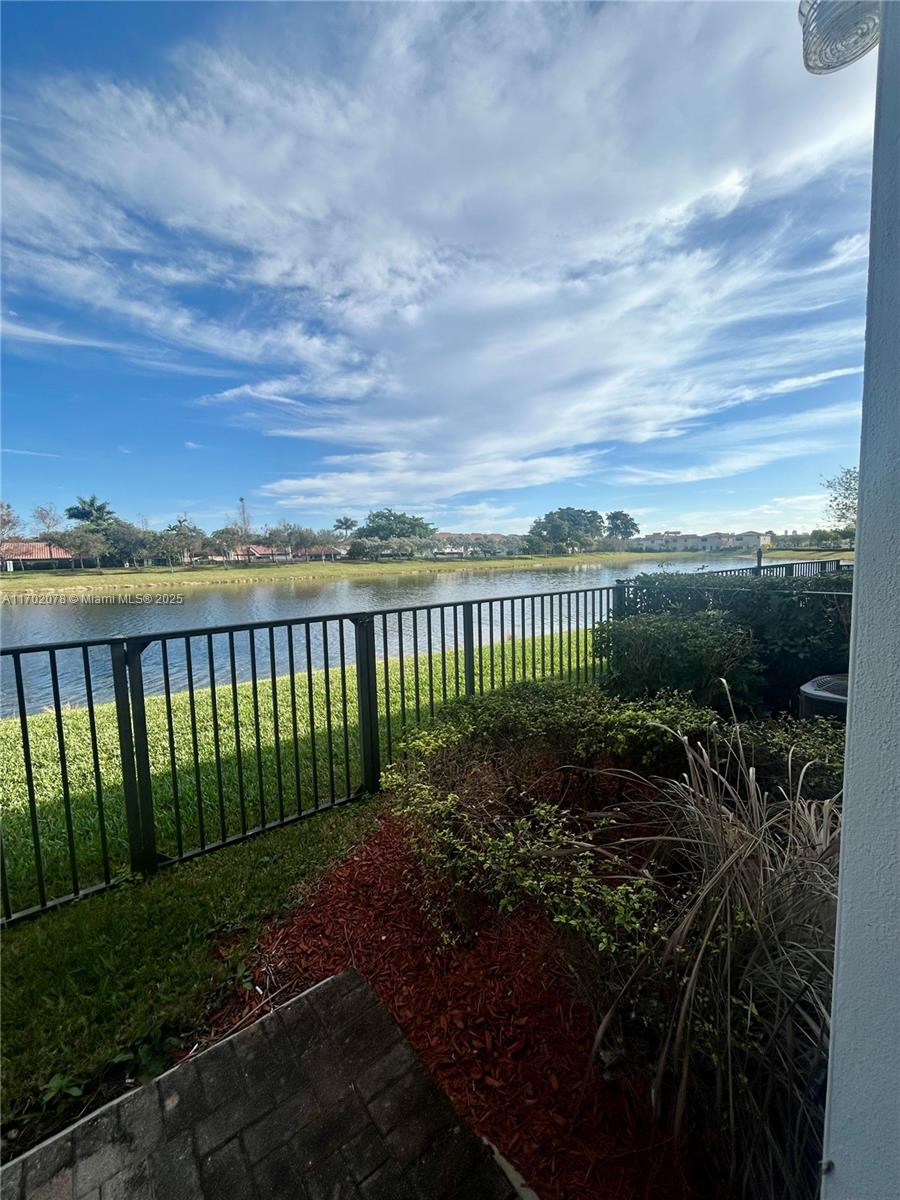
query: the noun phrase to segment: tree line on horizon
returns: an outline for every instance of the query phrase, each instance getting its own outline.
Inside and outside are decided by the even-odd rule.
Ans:
[[[34,539],[56,544],[82,564],[114,565],[142,563],[191,564],[198,558],[240,559],[248,545],[269,547],[273,554],[289,557],[314,548],[327,549],[338,544],[350,560],[377,560],[383,558],[429,558],[449,548],[470,557],[498,557],[529,554],[564,554],[625,548],[640,529],[635,519],[625,510],[613,510],[604,515],[597,510],[561,506],[534,521],[526,534],[452,534],[439,541],[437,527],[420,516],[385,508],[371,511],[362,523],[349,516],[339,516],[330,527],[317,530],[287,521],[259,530],[252,529],[243,496],[239,502],[239,516],[219,529],[206,532],[184,513],[163,530],[152,530],[144,523],[137,525],[116,515],[109,502],[92,495],[79,497],[61,515],[53,504],[35,506],[31,515]],[[826,545],[852,534],[855,528],[858,469],[851,466],[824,482],[835,527],[779,536],[779,545]],[[24,523],[8,502],[0,502],[0,542],[21,538]]]
[[[287,521],[253,530],[242,497],[238,517],[217,530],[205,531],[185,513],[161,531],[120,518],[109,503],[94,494],[80,497],[61,514],[53,504],[36,506],[31,513],[31,539],[56,544],[82,564],[92,562],[102,566],[141,563],[191,564],[198,558],[240,559],[246,555],[246,546],[265,546],[275,554],[288,557],[315,548],[323,551],[337,545],[353,560],[375,560],[385,557],[426,558],[448,549],[473,557],[568,553],[593,549],[616,548],[639,531],[635,520],[621,509],[604,515],[594,510],[559,508],[534,521],[527,534],[451,534],[439,540],[436,526],[421,516],[386,508],[371,511],[362,523],[349,516],[339,516],[331,527],[317,529]],[[5,501],[0,509],[0,541],[21,539],[26,524]]]

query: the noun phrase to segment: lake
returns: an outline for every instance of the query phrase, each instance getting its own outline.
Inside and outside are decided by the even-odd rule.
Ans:
[[[328,581],[281,581],[172,588],[179,601],[159,603],[166,595],[157,589],[147,594],[154,603],[109,603],[110,598],[44,593],[45,604],[4,603],[2,610],[2,645],[19,646],[200,629],[389,609],[409,609],[424,605],[447,606],[466,601],[610,587],[618,580],[657,569],[717,570],[749,565],[756,560],[729,555],[661,564],[652,559],[618,566],[590,564],[515,570],[465,570]],[[190,678],[195,685],[230,681],[232,652],[237,681],[251,679],[254,666],[262,679],[272,671],[268,631],[258,631],[252,641],[248,631],[230,641],[224,633],[212,638],[212,656],[206,636],[169,642],[168,669],[172,689],[185,689]],[[274,644],[276,673],[287,673],[289,658],[298,650],[297,670],[336,664],[342,651],[345,663],[353,664],[353,629],[341,621],[313,625],[309,645],[289,646],[285,629],[278,630]],[[527,637],[552,623],[560,632],[580,621],[559,605],[553,616],[532,616],[530,606],[507,603],[482,606],[480,626],[483,637]],[[22,656],[25,711],[39,711],[53,704],[53,685],[47,653]],[[405,622],[392,618],[379,628],[379,656],[423,652],[427,649],[423,614],[421,631],[407,612]],[[80,651],[64,650],[56,655],[59,693],[62,704],[85,704],[85,659]],[[109,650],[100,647],[90,650],[89,665],[93,697],[98,703],[113,698]],[[159,643],[149,646],[144,655],[145,691],[158,694],[164,686]],[[2,714],[7,717],[18,711],[11,660],[4,656],[2,667]],[[447,608],[443,632],[435,615],[435,629],[428,628],[433,649],[453,649],[452,609]],[[589,623],[593,612],[585,605],[580,624]]]

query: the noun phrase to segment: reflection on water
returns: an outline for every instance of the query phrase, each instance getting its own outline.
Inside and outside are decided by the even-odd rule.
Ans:
[[[378,657],[454,648],[461,643],[461,613],[452,606],[464,601],[609,587],[617,580],[662,566],[650,560],[622,566],[574,564],[570,567],[428,573],[315,582],[295,581],[183,588],[181,604],[126,604],[4,605],[2,612],[2,641],[6,647],[188,630],[197,635],[164,644],[171,690],[185,690],[190,678],[200,688],[214,678],[219,682],[242,681],[316,668],[354,663],[354,628],[349,621],[331,621],[280,629],[207,634],[208,628],[429,605],[450,606],[434,612],[375,620]],[[479,614],[481,639],[527,637],[534,631],[588,627],[600,614],[600,599],[577,601],[573,613],[568,604],[531,604],[530,600],[483,605]],[[96,646],[85,655],[81,650],[60,650],[55,657],[62,704],[84,705],[89,677],[95,702],[113,699],[110,649]],[[21,656],[26,711],[36,712],[54,703],[49,657],[46,653]],[[146,692],[153,694],[164,690],[163,643],[152,642],[141,658]],[[18,711],[11,659],[2,661],[2,712],[5,717]],[[746,564],[729,556],[674,569],[725,569]]]

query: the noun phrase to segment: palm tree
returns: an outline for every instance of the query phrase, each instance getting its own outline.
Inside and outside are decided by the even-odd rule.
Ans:
[[[348,516],[344,516],[337,519],[333,528],[344,537],[349,537],[351,532],[359,525],[357,521]]]
[[[66,508],[65,513],[67,519],[97,525],[101,525],[109,520],[114,514],[109,503],[99,500],[95,493],[88,497],[76,496],[76,504]]]

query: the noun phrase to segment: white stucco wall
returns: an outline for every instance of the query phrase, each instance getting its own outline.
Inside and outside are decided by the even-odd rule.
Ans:
[[[900,2],[883,4],[875,142],[861,456],[860,507],[856,548],[853,631],[835,985],[823,1189],[823,1200],[898,1200],[900,1196]]]

